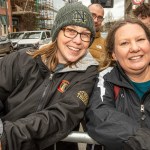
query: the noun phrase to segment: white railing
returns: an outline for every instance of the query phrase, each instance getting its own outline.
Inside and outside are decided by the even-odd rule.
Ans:
[[[82,132],[74,131],[70,133],[67,137],[62,140],[63,141],[70,142],[81,143],[94,144],[98,144],[95,140],[90,137],[86,132]]]
[[[60,141],[71,142],[80,143],[93,144],[96,145],[94,144],[99,145],[101,144],[98,143],[87,134],[89,133],[77,131],[72,131],[67,137]],[[56,148],[56,143],[54,149],[54,150],[58,150]],[[102,150],[104,150],[104,146],[102,146]]]

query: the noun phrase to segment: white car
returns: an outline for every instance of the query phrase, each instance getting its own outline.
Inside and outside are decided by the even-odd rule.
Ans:
[[[51,40],[51,34],[50,30],[43,30],[41,31],[25,31],[24,35],[23,35],[22,39],[20,39],[17,43],[17,49],[28,48],[28,47],[33,48],[37,48],[41,45],[49,43]]]
[[[7,37],[1,36],[0,37],[0,54],[8,54],[12,52],[13,52],[13,47],[11,42]]]
[[[7,37],[9,37],[7,38],[11,40],[9,41],[11,41],[13,46],[15,46],[17,42],[21,39],[22,39],[23,36],[25,32],[23,31],[19,32],[15,32],[9,33]]]

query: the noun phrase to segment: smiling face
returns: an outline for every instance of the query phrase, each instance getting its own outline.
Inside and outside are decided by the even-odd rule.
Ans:
[[[117,61],[118,61],[128,76],[136,74],[139,74],[146,70],[150,70],[149,68],[150,58],[150,43],[146,36],[146,34],[141,26],[134,24],[129,23],[121,27],[116,31],[115,36],[114,50],[112,54],[113,58]]]
[[[81,34],[77,34],[77,36],[73,38],[66,37],[63,30],[60,30],[60,31],[57,38],[58,47],[57,54],[58,59],[59,63],[65,64],[69,62],[73,62],[71,63],[77,62],[80,58],[86,54],[87,50],[88,46],[89,48],[90,40],[89,42],[85,42],[81,40]],[[70,33],[72,37],[72,34],[77,31],[78,33],[82,33],[84,35],[82,36],[90,35],[91,32],[87,29],[82,27],[76,26],[68,26],[64,28],[69,30],[66,32],[72,32]]]

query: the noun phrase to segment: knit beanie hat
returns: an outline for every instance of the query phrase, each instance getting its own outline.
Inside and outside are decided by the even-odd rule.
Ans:
[[[83,3],[77,2],[73,2],[75,3],[68,3],[63,7],[59,10],[57,14],[51,31],[52,39],[52,41],[55,41],[59,32],[63,27],[71,25],[74,25],[87,28],[90,32],[91,31],[92,36],[90,37],[94,37],[95,36],[95,32],[93,20],[92,16],[90,12],[87,7],[82,4]]]

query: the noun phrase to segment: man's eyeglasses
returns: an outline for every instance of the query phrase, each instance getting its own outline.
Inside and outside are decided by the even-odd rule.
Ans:
[[[80,35],[80,37],[82,41],[86,42],[90,42],[91,40],[91,33],[84,32],[80,33],[77,31],[71,28],[64,28],[62,29],[64,33],[64,36],[69,38],[74,39],[79,33]]]
[[[93,19],[97,18],[98,21],[101,22],[105,19],[101,16],[98,16],[94,13],[92,13],[92,15]]]

